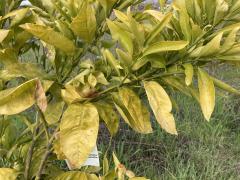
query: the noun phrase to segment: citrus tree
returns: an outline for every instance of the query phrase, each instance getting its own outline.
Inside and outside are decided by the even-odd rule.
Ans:
[[[172,112],[175,102],[172,94],[177,91],[194,98],[200,105],[205,119],[209,121],[214,110],[215,102],[215,87],[240,95],[238,90],[212,76],[207,67],[213,64],[238,64],[240,59],[240,40],[239,36],[240,22],[240,0],[175,0],[169,5],[163,0],[159,0],[160,9],[154,8],[150,5],[142,4],[142,0],[31,0],[32,6],[18,8],[23,0],[2,0],[0,4],[0,102],[0,150],[1,158],[0,179],[54,179],[58,180],[75,179],[144,179],[143,177],[135,177],[134,173],[126,169],[113,153],[115,168],[111,169],[107,160],[108,154],[104,156],[102,171],[85,170],[82,166],[96,145],[100,123],[104,122],[112,137],[118,132],[120,118],[124,121],[135,131],[145,134],[152,132],[149,109],[143,101],[146,96],[156,120],[164,131],[173,135],[178,134]],[[67,160],[72,171],[65,172],[56,165],[57,160]]]

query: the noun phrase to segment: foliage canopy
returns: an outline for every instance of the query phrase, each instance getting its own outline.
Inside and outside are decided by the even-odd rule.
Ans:
[[[240,58],[240,43],[239,39],[240,19],[240,0],[175,0],[170,6],[163,0],[159,0],[161,10],[155,9],[149,5],[142,7],[142,0],[31,0],[32,6],[18,8],[22,0],[2,0],[0,4],[0,110],[0,132],[1,136],[0,147],[0,153],[6,163],[4,168],[0,168],[0,177],[11,180],[17,177],[25,179],[98,179],[123,179],[127,177],[132,180],[145,178],[135,177],[134,173],[126,169],[113,153],[115,169],[109,169],[109,164],[106,155],[103,161],[103,172],[95,174],[84,171],[74,171],[64,172],[56,167],[52,162],[57,159],[68,160],[73,169],[79,169],[96,145],[100,121],[104,121],[112,137],[118,132],[120,116],[134,131],[145,134],[152,132],[149,110],[143,102],[143,97],[147,96],[149,104],[160,126],[167,132],[174,135],[178,134],[172,111],[176,106],[172,94],[179,91],[199,102],[205,119],[209,121],[214,110],[215,102],[215,87],[240,95],[236,89],[210,75],[205,68],[213,64],[239,64]],[[22,128],[16,127],[13,122],[14,118],[21,122]]]

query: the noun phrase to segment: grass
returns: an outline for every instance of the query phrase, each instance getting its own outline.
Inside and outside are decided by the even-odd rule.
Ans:
[[[197,103],[193,102],[191,98],[181,96],[177,94],[176,99],[180,108],[179,112],[175,112],[175,118],[177,122],[177,127],[179,134],[177,137],[169,135],[162,130],[154,120],[154,133],[149,135],[140,135],[134,132],[124,125],[118,134],[113,140],[113,149],[124,164],[138,175],[145,176],[154,180],[162,179],[166,180],[179,179],[204,180],[208,179],[212,180],[216,179],[220,180],[231,179],[235,180],[240,178],[240,127],[239,98],[232,96],[226,98],[218,96],[217,101],[216,108],[212,118],[209,123],[204,120],[199,107]],[[99,148],[102,149],[106,148],[107,144],[102,141]]]

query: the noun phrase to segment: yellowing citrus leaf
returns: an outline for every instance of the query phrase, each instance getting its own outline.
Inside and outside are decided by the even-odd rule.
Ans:
[[[0,179],[3,180],[16,180],[18,175],[18,172],[17,174],[16,170],[8,168],[0,168]]]
[[[75,34],[87,42],[89,42],[89,43],[94,39],[96,31],[96,21],[95,12],[92,6],[86,1],[84,1],[82,6],[81,7],[80,11],[79,9],[79,14],[74,18],[71,24],[71,28]]]
[[[167,132],[171,134],[177,135],[177,132],[174,118],[171,112],[172,110],[172,104],[170,99],[168,95],[161,85],[156,82],[152,81],[148,82],[144,82],[144,86],[149,102],[149,103],[158,122],[163,129]]]
[[[220,51],[220,43],[222,39],[223,33],[220,33],[215,37],[208,43],[204,46],[199,47],[193,51],[190,55],[192,57],[203,57],[215,55]]]
[[[162,21],[159,22],[154,29],[150,32],[148,38],[147,36],[145,44],[147,45],[149,44],[153,41],[155,37],[159,35],[159,34],[163,29],[170,21],[172,17],[172,13],[170,13],[166,14],[163,18]]]
[[[58,48],[64,52],[66,53],[70,53],[71,54],[75,52],[76,48],[73,42],[66,37],[64,36],[60,33],[53,30],[53,29],[46,26],[33,24],[29,23],[25,23],[27,24],[20,25],[20,27],[42,40],[49,44],[50,44]]]
[[[8,35],[10,31],[11,30],[0,29],[0,42],[1,44]]]
[[[111,52],[107,49],[105,50],[103,50],[103,55],[111,67],[115,70],[118,75],[120,75],[120,69],[123,69],[120,64],[120,62],[116,60],[116,59]]]
[[[185,69],[185,74],[186,76],[185,81],[187,86],[189,86],[191,83],[192,85],[192,83],[194,72],[192,64],[188,63],[183,65]]]
[[[99,179],[96,175],[92,174],[88,174],[84,172],[76,171],[72,171],[70,172],[66,172],[61,174],[54,178],[52,179],[55,180],[99,180]]]
[[[125,49],[132,55],[133,51],[133,44],[131,36],[131,34],[124,30],[116,24],[108,19],[107,22],[107,24],[111,32],[112,36],[114,40],[118,40]]]
[[[151,45],[143,52],[143,56],[146,56],[150,54],[165,52],[170,51],[177,51],[185,48],[188,44],[188,42],[186,41],[161,41],[163,42],[158,42]]]
[[[200,98],[200,102],[201,108],[205,118],[209,121],[212,114],[214,110],[215,104],[215,89],[213,81],[205,71],[199,68],[198,73],[198,82]]]
[[[144,134],[153,132],[152,131],[152,129],[150,121],[150,115],[147,109],[142,103],[140,99],[135,93],[135,92],[127,88],[120,88],[118,94],[114,94],[113,98],[114,98],[115,105],[118,111],[124,120],[136,131],[140,133],[144,133]]]
[[[15,114],[17,114],[27,109],[32,106],[35,102],[35,95],[36,85],[36,81],[35,79],[26,82],[17,87],[1,91],[0,92],[0,114],[10,115]]]
[[[105,122],[108,129],[111,135],[112,136],[113,136],[117,133],[119,125],[119,117],[114,110],[112,106],[113,105],[111,105],[103,102],[99,102],[95,104],[97,108],[100,118]]]
[[[99,124],[99,118],[97,109],[91,104],[71,104],[64,113],[62,120],[60,124],[60,145],[62,151],[73,168],[80,168],[81,166],[86,160],[93,149],[96,145],[96,141],[98,132]]]

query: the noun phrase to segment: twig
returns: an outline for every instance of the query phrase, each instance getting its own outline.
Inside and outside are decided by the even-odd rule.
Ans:
[[[58,121],[59,123],[59,125],[57,127],[54,131],[51,138],[49,139],[46,149],[46,151],[42,157],[40,164],[39,169],[36,176],[35,180],[40,180],[41,176],[45,166],[46,162],[48,158],[48,157],[52,151],[51,146],[52,148],[52,144],[55,138],[56,134],[60,128],[60,122],[63,116],[64,108],[63,109],[61,115]]]
[[[30,166],[32,159],[34,147],[36,143],[37,137],[37,135],[39,131],[39,123],[38,112],[36,112],[36,126],[33,133],[32,142],[30,147],[28,151],[27,157],[25,162],[25,166],[24,177],[26,180],[29,180],[29,174]]]

